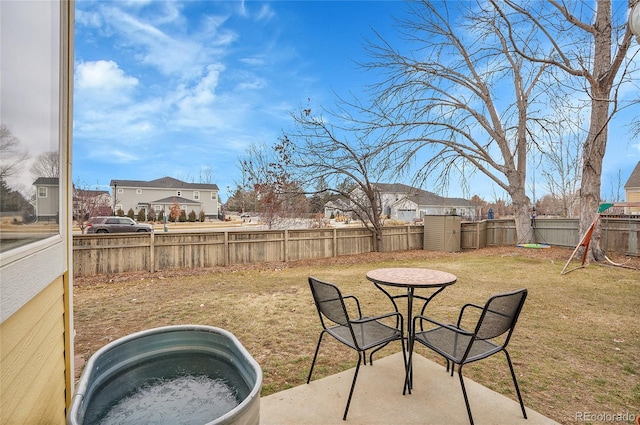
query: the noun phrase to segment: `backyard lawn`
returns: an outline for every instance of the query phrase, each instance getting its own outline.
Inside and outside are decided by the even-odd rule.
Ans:
[[[426,267],[450,272],[458,277],[457,282],[435,297],[427,309],[427,315],[453,323],[461,306],[467,302],[482,304],[491,294],[527,287],[529,294],[510,344],[510,352],[526,406],[564,424],[575,423],[579,413],[637,416],[640,412],[640,271],[629,267],[640,267],[640,258],[611,257],[616,262],[625,262],[625,268],[593,264],[564,275],[559,274],[573,250],[560,248],[540,249],[501,247],[454,253],[419,251],[368,254],[318,260],[210,269],[128,274],[74,279],[75,351],[78,377],[84,361],[100,347],[122,336],[145,329],[176,324],[204,324],[223,328],[235,334],[264,370],[263,396],[305,383],[320,330],[319,322],[307,282],[309,275],[336,283],[344,293],[359,296],[365,316],[391,311],[391,302],[364,276],[368,270],[384,267]],[[515,400],[515,394],[504,356],[495,356],[465,368],[466,376]],[[323,344],[313,377],[317,379],[355,366],[356,354],[328,338]],[[442,359],[418,347],[416,352],[441,363]],[[386,349],[387,355],[400,348],[396,343]]]

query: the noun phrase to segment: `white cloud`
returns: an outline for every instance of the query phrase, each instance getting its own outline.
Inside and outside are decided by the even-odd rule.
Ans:
[[[114,29],[113,36],[117,45],[124,51],[129,51],[138,62],[152,67],[164,75],[184,80],[188,80],[198,77],[203,67],[210,63],[212,58],[221,58],[225,53],[225,49],[238,38],[234,32],[222,28],[227,18],[223,16],[214,15],[204,16],[196,28],[189,28],[178,9],[173,9],[160,17],[141,13],[135,15],[115,6],[101,8],[105,20]],[[170,33],[160,28],[172,29]]]
[[[112,91],[121,90],[129,91],[137,86],[139,82],[137,78],[125,75],[124,71],[113,61],[98,60],[91,62],[81,62],[76,65],[76,88],[80,90],[95,90],[108,92]]]
[[[102,26],[102,17],[100,13],[93,11],[85,11],[78,8],[75,13],[75,18],[76,26],[81,27],[98,28]]]
[[[275,13],[268,4],[267,4],[262,5],[262,6],[257,14],[256,19],[260,21],[265,21],[270,19],[274,17]]]

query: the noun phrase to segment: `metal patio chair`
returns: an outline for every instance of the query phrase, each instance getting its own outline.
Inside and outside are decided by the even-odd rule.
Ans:
[[[458,365],[458,373],[470,423],[474,423],[463,379],[462,370],[464,365],[489,357],[501,351],[505,354],[524,418],[527,418],[526,412],[509,354],[506,348],[508,344],[527,295],[527,289],[521,289],[513,292],[497,294],[489,298],[484,306],[473,304],[466,304],[462,307],[456,325],[445,324],[421,315],[415,315],[413,325],[414,333],[411,337],[410,344],[417,342],[443,356],[447,362],[447,373],[451,362],[451,376],[453,376],[455,365]],[[477,313],[473,318],[478,317],[472,330],[465,330],[462,326],[463,320],[469,322],[469,314],[464,316],[465,312],[468,307],[472,309]],[[430,329],[424,330],[424,326],[429,323],[437,326]],[[412,350],[410,350],[408,367],[411,368],[411,360]]]
[[[366,350],[372,349],[376,350],[383,347],[393,341],[400,340],[402,344],[402,349],[406,371],[407,362],[404,339],[403,317],[400,313],[394,312],[373,317],[363,317],[358,299],[354,296],[343,296],[336,285],[313,278],[309,276],[308,280],[315,304],[319,315],[322,328],[307,381],[307,385],[310,382],[314,366],[316,361],[323,336],[328,334],[345,345],[358,352],[358,360],[342,420],[346,419],[361,363],[366,364]],[[351,318],[349,314],[345,303],[346,299],[354,300],[358,311],[358,318]],[[380,320],[395,317],[395,326],[384,323]],[[370,355],[370,364],[372,364],[373,351]]]

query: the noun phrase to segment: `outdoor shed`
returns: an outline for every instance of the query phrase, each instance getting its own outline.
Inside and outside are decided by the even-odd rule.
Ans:
[[[425,250],[449,252],[455,252],[460,251],[461,219],[460,216],[454,215],[426,215],[424,218],[424,239],[423,246]]]

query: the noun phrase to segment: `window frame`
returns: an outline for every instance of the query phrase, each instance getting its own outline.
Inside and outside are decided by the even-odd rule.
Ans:
[[[55,280],[70,270],[72,254],[72,200],[70,158],[72,133],[73,69],[73,23],[74,7],[73,2],[61,1],[20,3],[23,7],[33,7],[29,16],[37,17],[32,20],[24,19],[24,25],[38,25],[42,22],[35,19],[44,19],[51,24],[49,38],[39,46],[52,58],[49,63],[52,99],[51,103],[56,119],[52,119],[50,131],[57,136],[57,146],[59,154],[60,166],[58,201],[59,222],[56,233],[50,236],[35,240],[0,253],[0,269],[2,293],[0,300],[0,323],[3,322]],[[3,9],[2,16],[14,11]],[[51,50],[58,40],[58,49]],[[4,39],[3,32],[3,44],[11,42]],[[12,41],[19,42],[19,38]]]

